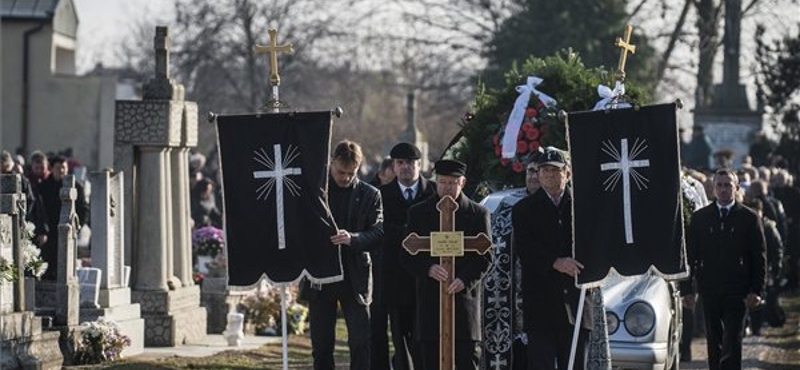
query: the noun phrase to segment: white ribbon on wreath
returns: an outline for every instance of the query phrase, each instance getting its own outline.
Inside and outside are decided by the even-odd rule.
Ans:
[[[631,104],[619,101],[625,95],[625,88],[624,83],[617,81],[613,90],[607,86],[600,84],[597,89],[601,100],[594,106],[593,111],[607,109],[631,108]]]
[[[517,137],[519,132],[530,100],[531,94],[535,94],[542,103],[546,106],[555,105],[556,101],[551,97],[535,89],[535,87],[542,83],[544,79],[534,76],[528,76],[526,85],[520,85],[515,88],[520,93],[515,102],[514,107],[508,119],[506,126],[502,144],[502,157],[510,159],[515,157],[517,150]]]

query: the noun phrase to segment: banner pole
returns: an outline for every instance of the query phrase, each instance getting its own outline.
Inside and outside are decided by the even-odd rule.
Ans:
[[[579,331],[580,331],[583,309],[585,303],[586,289],[585,287],[581,287],[581,289],[574,327],[572,343],[571,348],[569,361],[568,365],[567,370],[572,370],[574,366],[574,362],[575,358],[577,343],[579,338]]]
[[[274,103],[272,111],[274,113],[280,113],[279,86],[277,85],[273,85],[272,88],[272,99]]]
[[[281,302],[281,306],[282,340],[283,366],[283,370],[288,370],[288,348],[287,313],[287,305],[286,288],[286,284],[280,284]]]

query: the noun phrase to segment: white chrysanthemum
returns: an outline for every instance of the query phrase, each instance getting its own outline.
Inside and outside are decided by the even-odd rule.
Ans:
[[[28,239],[34,236],[35,232],[35,225],[31,222],[26,222],[25,227],[25,235],[29,237],[25,239]]]

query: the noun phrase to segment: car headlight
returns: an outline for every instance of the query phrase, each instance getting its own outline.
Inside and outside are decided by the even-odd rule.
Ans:
[[[606,313],[606,318],[607,330],[609,335],[614,334],[617,330],[619,326],[619,319],[618,317],[615,313],[608,311]]]
[[[655,314],[653,309],[647,302],[637,302],[628,307],[625,314],[625,325],[628,332],[633,336],[640,337],[648,334],[653,328],[655,324]]]

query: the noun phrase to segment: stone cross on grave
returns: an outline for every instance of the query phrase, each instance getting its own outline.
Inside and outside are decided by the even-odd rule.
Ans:
[[[610,142],[604,142],[602,150],[616,161],[601,164],[601,171],[607,171],[611,170],[616,171],[604,181],[605,191],[613,190],[621,177],[623,186],[623,201],[624,225],[627,244],[633,244],[631,201],[630,179],[632,178],[639,189],[646,188],[649,180],[639,173],[635,168],[649,167],[650,164],[648,159],[636,160],[636,157],[642,153],[647,147],[644,140],[640,141],[637,139],[634,143],[633,148],[629,151],[627,138],[621,139],[621,147],[619,152]]]
[[[276,196],[277,227],[278,235],[278,248],[282,250],[286,248],[284,221],[284,208],[283,195],[284,183],[292,195],[298,196],[300,188],[294,181],[286,176],[302,174],[301,168],[295,167],[285,167],[300,155],[296,148],[290,146],[285,159],[283,157],[280,144],[274,144],[274,160],[270,159],[263,150],[255,152],[255,160],[270,169],[266,171],[254,171],[253,175],[255,179],[268,179],[266,182],[257,188],[257,199],[266,199],[274,187]]]
[[[170,58],[169,51],[171,43],[169,35],[168,27],[159,25],[156,29],[156,34],[154,38],[155,66],[155,74],[144,87],[144,97],[147,99],[183,100],[184,96],[183,86],[179,84],[170,78],[169,65]]]
[[[155,72],[156,78],[167,79],[169,78],[169,51],[171,42],[168,33],[168,29],[165,27],[156,27],[156,34],[154,39],[155,53]]]
[[[274,86],[280,85],[280,77],[278,73],[277,60],[277,53],[280,52],[294,53],[293,45],[291,43],[284,45],[278,46],[277,41],[277,30],[273,29],[269,29],[268,31],[270,39],[270,43],[268,46],[256,45],[253,48],[254,52],[259,53],[264,53],[266,52],[270,54],[270,69],[271,67],[270,83]]]
[[[409,254],[415,255],[421,252],[430,252],[432,256],[440,255],[440,265],[448,271],[448,280],[440,283],[440,347],[439,356],[440,370],[454,370],[454,295],[447,293],[447,288],[452,282],[455,275],[455,265],[454,256],[462,256],[464,251],[476,252],[484,255],[492,246],[491,238],[484,233],[480,233],[476,236],[470,237],[464,237],[462,233],[455,234],[455,213],[459,206],[451,196],[445,196],[436,204],[440,215],[440,233],[432,233],[430,237],[422,237],[415,233],[411,233],[403,240],[402,244]],[[444,253],[437,252],[438,247],[443,244],[445,248],[454,245],[453,240],[458,244],[457,251],[448,250]]]
[[[625,28],[625,41],[621,38],[617,38],[615,46],[621,48],[618,69],[616,72],[616,76],[618,81],[623,82],[625,79],[625,69],[627,58],[627,53],[635,54],[636,46],[630,43],[632,34],[632,26],[628,25]]]

